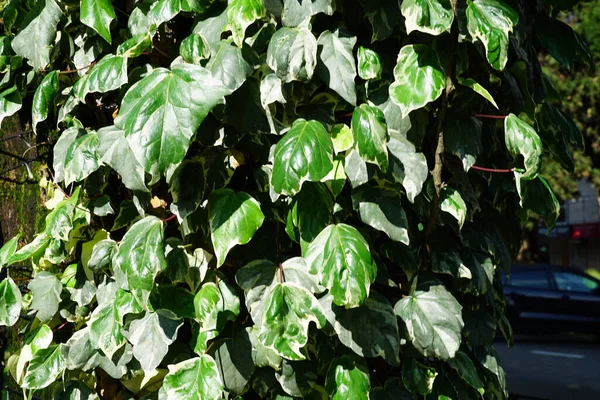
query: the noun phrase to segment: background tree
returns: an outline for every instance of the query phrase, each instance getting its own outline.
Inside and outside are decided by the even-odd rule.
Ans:
[[[11,375],[26,392],[52,387],[58,397],[200,399],[230,397],[387,398],[506,398],[505,376],[491,343],[498,329],[511,341],[499,275],[508,272],[522,225],[530,213],[543,216],[550,229],[558,218],[559,204],[540,172],[544,151],[570,170],[574,163],[571,149],[584,143],[573,121],[563,113],[537,58],[542,47],[565,65],[592,60],[589,48],[573,30],[554,17],[573,4],[564,1],[436,0],[375,1],[220,0],[97,1],[11,0],[2,11],[0,120],[16,113],[35,130],[40,145],[50,142],[53,194],[44,228],[24,246],[16,236],[0,248],[0,264],[10,276],[0,283],[0,324],[13,326],[17,337],[7,364]],[[15,281],[15,272],[29,266],[26,281]]]

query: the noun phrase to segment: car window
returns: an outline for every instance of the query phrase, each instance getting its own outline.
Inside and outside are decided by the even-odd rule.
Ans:
[[[599,286],[598,282],[590,278],[580,275],[567,272],[562,272],[558,271],[553,273],[554,275],[558,289],[563,291],[578,292],[590,293],[598,290]]]
[[[511,274],[509,282],[511,286],[516,287],[522,287],[544,289],[549,289],[550,286],[547,275],[545,270],[536,270],[534,271],[520,271],[516,273]]]

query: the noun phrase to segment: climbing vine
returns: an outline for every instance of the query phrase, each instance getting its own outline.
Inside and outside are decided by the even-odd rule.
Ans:
[[[497,331],[512,341],[499,274],[509,272],[522,224],[533,212],[552,228],[560,212],[557,200],[539,173],[544,152],[572,170],[573,149],[583,145],[580,132],[560,108],[560,101],[540,66],[537,53],[543,48],[564,65],[592,62],[589,48],[571,28],[555,17],[576,1],[466,0],[142,0],[11,0],[3,7],[0,43],[0,121],[18,112],[37,135],[45,135],[52,151],[47,182],[54,189],[45,226],[28,244],[12,237],[0,250],[0,265],[9,276],[0,283],[0,324],[11,327],[16,339],[6,366],[26,395],[50,386],[58,398],[151,399],[287,398],[382,399],[506,399],[505,377],[492,343]],[[27,280],[15,282],[10,271],[27,268]]]

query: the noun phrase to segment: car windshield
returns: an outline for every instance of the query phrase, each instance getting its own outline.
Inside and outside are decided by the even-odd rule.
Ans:
[[[528,270],[519,270],[512,273],[509,280],[509,284],[514,287],[522,287],[542,289],[549,289],[550,286],[547,275],[545,270],[535,269],[537,270],[526,271]]]
[[[598,282],[590,278],[581,275],[563,271],[556,271],[554,274],[555,279],[558,289],[564,291],[577,292],[590,293],[598,290],[599,286]]]

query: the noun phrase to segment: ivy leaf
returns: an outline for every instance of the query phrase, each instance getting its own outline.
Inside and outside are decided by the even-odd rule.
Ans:
[[[470,270],[462,261],[458,252],[454,251],[445,251],[443,252],[433,252],[431,258],[432,268],[433,272],[447,274],[457,278],[471,279],[472,275]]]
[[[331,399],[335,400],[350,399],[356,400],[363,399],[369,399],[370,381],[368,367],[365,360],[354,356],[344,355],[333,360],[329,366],[326,377],[325,385]]]
[[[332,293],[334,304],[348,308],[359,307],[368,296],[371,283],[375,280],[377,269],[372,259],[368,244],[358,230],[350,225],[341,224],[327,226],[309,246],[306,255],[306,259],[312,273],[320,275],[322,284]]]
[[[214,331],[214,337],[220,332],[228,321],[234,321],[240,312],[240,302],[235,290],[232,287],[221,280],[216,284],[209,282],[205,283],[195,296],[193,301],[195,318],[200,324],[200,332],[207,332]]]
[[[209,45],[207,41],[199,34],[192,34],[184,39],[181,43],[179,51],[181,55],[185,62],[199,65],[201,61],[209,58],[211,54]]]
[[[247,244],[262,225],[264,220],[264,215],[260,208],[260,204],[254,198],[243,192],[237,193],[230,189],[220,189],[213,192],[209,198],[208,205],[209,220],[211,232],[211,238],[217,258],[217,267],[221,266],[225,261],[227,254],[234,246]]]
[[[567,24],[557,19],[540,16],[535,22],[535,28],[536,34],[541,43],[544,47],[557,61],[571,70],[580,58],[588,58],[590,62],[590,68],[594,68],[593,58],[588,56],[591,52],[586,42]]]
[[[402,17],[399,6],[399,2],[394,0],[358,0],[363,8],[364,12],[372,27],[373,32],[371,41],[373,42],[386,39],[390,37],[397,26],[400,25]]]
[[[537,117],[540,135],[543,143],[544,149],[548,150],[557,161],[559,161],[564,168],[571,172],[574,170],[574,164],[573,155],[570,147],[583,148],[584,144],[583,135],[572,120],[559,109],[551,104],[544,102]]]
[[[543,149],[541,139],[533,128],[527,123],[511,113],[505,119],[505,140],[508,151],[515,156],[522,155],[524,159],[525,173],[521,175],[521,179],[532,179],[536,178],[541,166],[541,157]]]
[[[12,48],[16,54],[24,58],[28,59],[28,63],[37,71],[45,69],[50,61],[50,57],[51,45],[54,41],[59,20],[62,16],[62,12],[60,8],[54,0],[42,0],[37,1],[22,23],[22,28],[14,38],[11,43]]]
[[[240,48],[232,44],[231,40],[221,40],[212,51],[212,56],[206,66],[216,80],[221,82],[228,89],[230,94],[240,88],[245,81],[247,76],[253,72],[253,67],[245,61]]]
[[[163,174],[169,166],[180,162],[185,156],[191,138],[200,124],[213,107],[229,92],[214,78],[208,70],[196,65],[181,63],[173,66],[171,70],[160,68],[155,69],[141,80],[129,88],[122,101],[120,112],[115,121],[115,126],[124,130],[126,138],[136,158],[146,171],[156,176]]]
[[[227,339],[215,348],[213,356],[224,383],[224,387],[228,391],[238,395],[243,393],[246,386],[254,374],[255,368],[253,357],[254,348],[248,333],[248,329],[244,329],[236,332],[231,339]]]
[[[534,179],[523,179],[521,174],[515,172],[517,191],[520,197],[520,204],[522,208],[532,211],[544,217],[547,229],[549,230],[553,229],[560,215],[560,204],[545,179],[540,176]]]
[[[54,382],[64,370],[64,359],[61,353],[64,345],[52,345],[46,349],[42,349],[36,352],[30,362],[22,384],[22,388],[36,390],[45,388]]]
[[[444,147],[447,152],[456,156],[461,160],[465,173],[476,163],[477,158],[483,151],[483,147],[481,139],[482,133],[482,124],[480,120],[474,117],[467,118],[450,118],[444,136]]]
[[[475,349],[475,355],[480,364],[488,371],[492,374],[495,382],[494,386],[497,386],[501,394],[507,397],[508,395],[506,388],[506,377],[504,369],[503,369],[496,351],[491,345],[485,345],[487,346],[482,346]]]
[[[122,240],[114,260],[120,270],[124,273],[127,285],[134,295],[144,304],[146,303],[150,292],[154,286],[154,280],[157,274],[166,268],[166,262],[164,252],[164,245],[163,226],[161,220],[153,216],[149,216],[135,223],[125,234]]]
[[[269,67],[285,82],[309,80],[312,78],[317,62],[317,41],[312,33],[305,26],[294,28],[283,27],[276,31],[269,42],[266,61]]]
[[[10,88],[5,90],[0,93],[0,126],[4,119],[13,115],[22,108],[22,100],[20,92],[17,90],[16,85]]]
[[[458,351],[453,359],[448,360],[448,364],[459,374],[462,379],[478,391],[481,395],[485,394],[484,385],[471,358],[467,354],[462,351]]]
[[[373,400],[417,400],[417,396],[407,391],[399,377],[395,377],[389,379],[385,382],[384,387],[378,387],[373,389],[370,393],[370,398]]]
[[[412,358],[405,361],[402,365],[402,380],[405,386],[410,392],[425,395],[431,393],[437,373],[434,369],[426,366]]]
[[[177,336],[177,332],[183,324],[182,320],[177,318],[175,314],[167,310],[162,309],[155,312],[146,312],[145,316],[141,319],[132,321],[128,333],[128,338],[133,346],[133,353],[136,359],[140,362],[141,366],[144,371],[151,371],[158,367],[167,353],[170,344],[174,342]]]
[[[131,59],[139,56],[143,54],[152,50],[152,32],[145,32],[133,36],[122,43],[118,46],[116,51],[116,55]]]
[[[119,88],[128,83],[127,64],[127,58],[123,56],[107,55],[91,68],[74,86],[75,93],[79,101],[85,101],[85,97],[90,93],[105,93]]]
[[[98,155],[98,149],[100,142],[96,133],[88,133],[78,138],[70,145],[65,157],[64,171],[65,177],[65,185],[69,185],[73,182],[78,182],[86,178],[100,167],[100,161]]]
[[[80,7],[80,18],[82,23],[93,29],[108,42],[112,44],[112,40],[110,32],[110,25],[112,20],[116,19],[116,15],[111,0],[81,0]]]
[[[294,225],[297,226],[300,234],[300,243],[304,254],[308,246],[321,231],[330,223],[333,206],[333,201],[325,185],[318,183],[304,185],[299,194],[294,197],[294,204],[291,212]]]
[[[392,306],[386,298],[372,290],[369,296],[360,307],[348,309],[334,305],[331,294],[327,294],[319,300],[326,312],[326,317],[342,344],[350,349],[359,356],[368,358],[381,357],[389,364],[393,366],[399,365],[400,340],[397,319]]]
[[[407,116],[412,111],[418,109],[435,100],[441,95],[445,87],[446,81],[444,73],[436,53],[430,48],[425,45],[418,44],[416,45],[406,45],[400,50],[394,70],[395,81],[389,86],[389,93],[391,100],[399,106],[403,118]]]
[[[359,155],[367,162],[376,164],[384,173],[387,169],[388,165],[388,154],[386,146],[387,140],[387,128],[383,112],[378,108],[374,106],[370,106],[366,104],[364,104],[354,109],[352,116],[352,130]]]
[[[306,121],[302,119],[297,119],[291,128],[277,144],[274,151],[274,157],[272,183],[274,190],[278,193],[293,195],[299,192],[304,181],[317,182],[324,178],[333,168],[333,143],[323,126],[318,121]]]
[[[480,84],[474,80],[470,78],[466,78],[458,77],[458,83],[473,90],[475,92],[480,95],[487,100],[497,109],[500,109],[492,96],[487,89]]]
[[[99,356],[97,351],[91,343],[90,332],[89,327],[86,327],[73,333],[73,334],[65,344],[65,354],[63,354],[65,361],[65,368],[71,370],[81,369],[87,371],[97,366]]]
[[[245,37],[246,28],[258,19],[263,18],[266,14],[266,9],[263,4],[263,0],[230,0],[226,10],[227,18],[227,25],[225,29],[231,31],[234,43],[241,48]]]
[[[15,253],[17,249],[18,243],[20,238],[20,234],[18,234],[12,238],[4,243],[0,249],[0,272],[3,266],[8,264]]]
[[[322,328],[326,322],[325,316],[320,304],[311,292],[295,283],[286,282],[275,285],[266,299],[258,337],[264,346],[272,349],[282,357],[292,360],[302,360],[306,358],[301,351],[308,341],[308,328],[311,321],[316,323],[318,329]]]
[[[126,341],[123,333],[121,324],[117,317],[115,310],[115,304],[108,302],[98,306],[92,314],[88,322],[89,328],[89,335],[92,347],[99,349],[109,358],[112,358],[115,353],[124,345]]]
[[[12,327],[19,319],[22,306],[22,298],[21,293],[18,287],[9,276],[0,282],[0,326],[5,326]]]
[[[401,200],[397,193],[391,190],[367,187],[368,188],[360,188],[353,193],[352,197],[354,208],[358,210],[360,217],[363,222],[371,227],[387,234],[391,239],[405,244],[410,246],[410,241],[408,231],[408,222],[404,211],[401,206]]]
[[[62,289],[62,284],[55,274],[44,271],[39,271],[34,278],[29,284],[28,287],[32,294],[32,299],[31,308],[37,311],[37,317],[40,321],[45,322],[50,320],[55,315],[58,310],[60,301],[61,301],[60,296]]]
[[[444,212],[448,213],[454,217],[458,223],[459,229],[461,229],[466,219],[467,213],[467,206],[459,192],[455,189],[449,186],[442,187],[440,194],[440,209]]]
[[[408,200],[412,203],[414,203],[416,196],[420,193],[425,182],[429,174],[426,157],[423,153],[417,152],[414,145],[402,135],[397,135],[391,137],[387,144],[390,157],[390,171],[394,179],[404,187]]]
[[[401,10],[402,14],[405,18],[406,31],[408,35],[415,30],[437,36],[449,30],[454,20],[454,14],[450,0],[409,0],[401,2]]]
[[[377,79],[381,77],[382,70],[382,66],[380,58],[378,54],[374,51],[368,48],[362,47],[364,46],[359,46],[357,54],[358,62],[358,74],[360,78],[366,80],[370,80]]]
[[[113,125],[99,129],[97,133],[99,141],[98,155],[103,163],[108,165],[116,171],[120,175],[124,185],[129,189],[135,191],[148,192],[145,182],[145,174],[144,169],[135,156],[124,135],[124,131],[119,129]]]
[[[332,15],[334,10],[333,0],[317,0],[306,2],[300,2],[296,0],[283,0],[283,8],[281,17],[283,25],[292,27],[300,25],[308,18],[323,12],[328,15]]]
[[[394,313],[404,321],[411,342],[425,357],[436,356],[444,360],[454,357],[460,346],[461,332],[464,325],[461,314],[462,307],[450,292],[440,285],[434,285],[425,290],[417,290],[414,294],[405,297],[396,303]]]
[[[466,14],[468,31],[473,38],[482,42],[485,48],[487,60],[492,67],[497,70],[503,70],[506,64],[508,55],[508,50],[509,34],[518,23],[518,14],[507,4],[500,0],[488,0],[478,1],[467,0],[467,7]]]
[[[214,359],[208,355],[203,355],[200,357],[187,360],[174,365],[169,365],[169,373],[165,376],[163,384],[159,391],[159,400],[217,400],[222,398],[224,386]]]
[[[353,53],[353,49],[356,43],[356,37],[351,35],[346,29],[340,28],[334,32],[326,31],[321,34],[317,42],[319,49],[318,56],[320,61],[317,65],[317,72],[319,76],[330,88],[336,92],[350,104],[356,105],[356,93],[355,80],[357,72]]]
[[[32,125],[34,132],[38,133],[36,129],[37,124],[47,119],[49,110],[59,90],[58,75],[58,71],[52,71],[45,76],[37,88],[33,97],[32,110]]]

